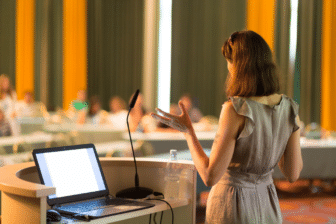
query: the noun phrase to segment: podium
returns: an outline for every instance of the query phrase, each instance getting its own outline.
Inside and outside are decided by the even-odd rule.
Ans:
[[[1,224],[8,224],[23,223],[27,224],[46,223],[46,211],[51,208],[47,203],[47,196],[55,193],[55,188],[40,184],[37,170],[34,162],[17,164],[5,166],[0,168],[0,189],[2,194],[1,201],[1,207],[2,211],[1,218]],[[183,171],[185,179],[183,187],[180,185],[179,193],[180,197],[173,200],[167,200],[173,208],[174,214],[174,223],[196,223],[196,182],[197,174],[193,162],[189,161],[177,161],[174,165],[174,169],[178,169],[182,172]],[[100,158],[101,165],[106,179],[110,194],[114,195],[120,190],[134,186],[134,178],[135,172],[133,158],[120,157],[118,158]],[[152,158],[137,158],[138,172],[141,187],[147,187],[152,189],[157,192],[164,192],[164,179],[167,160]],[[150,203],[155,203],[154,207],[142,210],[96,219],[89,222],[93,224],[112,223],[120,224],[145,223],[149,223],[149,215],[164,211],[163,223],[171,223],[171,210],[165,202],[151,200]],[[86,222],[64,217],[59,223],[89,223]],[[161,214],[157,214],[158,221]]]

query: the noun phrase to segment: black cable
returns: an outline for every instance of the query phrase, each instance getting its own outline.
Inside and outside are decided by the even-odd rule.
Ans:
[[[154,224],[158,224],[156,222],[156,217],[157,213],[155,213],[153,218],[154,220]]]
[[[151,218],[152,214],[150,214],[149,219],[149,224],[151,224],[151,220],[152,216]]]
[[[166,201],[162,199],[147,199],[150,200],[156,200],[164,202],[169,206],[172,214],[172,224],[174,224],[174,215],[173,210],[170,204]]]
[[[160,224],[162,224],[163,212],[163,210],[161,213]]]

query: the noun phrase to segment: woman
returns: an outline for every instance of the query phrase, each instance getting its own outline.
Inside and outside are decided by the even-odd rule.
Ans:
[[[10,125],[5,116],[4,112],[0,109],[0,137],[5,136],[10,136],[12,135],[12,131]]]
[[[0,77],[0,106],[4,111],[4,112],[8,119],[13,118],[14,116],[14,114],[15,104],[17,100],[17,96],[16,93],[12,87],[8,76],[5,74],[1,74]]]
[[[77,123],[78,124],[83,124],[85,123],[85,119],[88,111],[87,100],[87,95],[86,90],[82,90],[84,89],[77,91],[77,99],[72,101],[69,108],[66,112],[67,117],[71,119],[72,121]]]
[[[278,199],[272,177],[273,168],[278,164],[285,177],[291,182],[297,181],[303,165],[299,141],[300,135],[298,123],[298,106],[291,98],[276,93],[279,89],[279,83],[270,48],[261,36],[252,31],[234,32],[225,42],[222,51],[228,63],[229,74],[226,85],[226,92],[229,100],[223,104],[218,128],[209,159],[205,154],[196,136],[187,112],[183,104],[178,102],[183,114],[177,116],[162,112],[164,117],[154,114],[152,116],[184,133],[195,165],[202,179],[207,186],[213,186],[210,192],[207,204],[206,217],[206,223],[283,223]]]
[[[109,107],[110,105],[110,113],[108,117],[108,119],[109,123],[113,125],[115,128],[123,130],[127,130],[126,121],[127,116],[126,103],[122,98],[118,96],[115,96],[110,99]]]
[[[20,126],[16,120],[14,119],[16,115],[15,112],[15,105],[17,101],[17,95],[10,82],[10,81],[9,77],[5,74],[1,74],[0,77],[0,107],[3,111],[7,120],[11,127],[13,136],[14,135],[19,135],[21,131]]]
[[[89,112],[88,110],[89,123],[96,125],[104,124],[106,121],[107,112],[106,111],[101,109],[101,105],[100,100],[98,96],[93,96],[90,98],[89,105]]]
[[[146,133],[155,131],[157,127],[157,123],[156,120],[151,117],[144,107],[143,98],[142,94],[140,93],[133,108],[130,113],[129,118],[129,127],[131,132],[142,132]],[[130,100],[130,102],[133,97],[133,94]]]

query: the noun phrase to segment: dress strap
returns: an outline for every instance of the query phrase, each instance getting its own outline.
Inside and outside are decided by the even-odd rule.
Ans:
[[[291,111],[290,120],[293,124],[293,132],[294,132],[300,128],[300,126],[297,121],[296,117],[298,116],[299,112],[299,105],[292,99],[287,96],[285,96],[288,100],[290,103],[291,107]]]

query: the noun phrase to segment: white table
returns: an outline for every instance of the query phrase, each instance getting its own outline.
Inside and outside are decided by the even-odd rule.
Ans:
[[[100,143],[94,144],[98,155],[101,156],[113,157],[114,156],[123,157],[132,156],[131,145],[129,141],[116,141],[112,142]],[[7,165],[10,165],[24,162],[33,161],[32,152],[33,151],[30,151],[26,152],[18,153],[14,154],[10,154],[0,155],[0,167]],[[133,144],[136,155],[142,144],[141,142],[136,142]],[[32,137],[31,141],[34,140]],[[0,140],[2,140],[1,137]]]
[[[300,141],[302,155],[303,161],[303,168],[300,175],[300,178],[305,179],[336,179],[336,139],[322,139],[318,140],[312,139],[301,138]],[[278,166],[274,170],[273,177],[279,179],[285,179]]]
[[[303,160],[303,169],[300,176],[301,179],[336,179],[336,139],[329,139],[313,140],[304,138],[300,138],[300,142]],[[183,149],[185,150],[179,150],[177,153],[178,160],[192,160],[191,155],[189,150]],[[197,193],[199,193],[206,190],[210,190],[211,188],[205,186],[200,177],[197,173]],[[273,178],[278,179],[285,179],[284,175],[281,173],[280,169],[276,166],[273,174]],[[158,158],[169,159],[170,157],[169,152],[162,154],[150,156],[153,158]],[[211,151],[212,150],[204,148],[205,152],[209,157]]]
[[[46,124],[44,128],[45,131],[51,133],[63,133],[74,132],[78,133],[78,138],[80,139],[80,143],[84,144],[89,143],[97,143],[115,141],[122,140],[122,135],[125,131],[126,130],[116,128],[109,125],[100,125],[84,124],[82,125],[74,123],[65,123],[63,124]]]
[[[29,147],[34,148],[42,148],[46,146],[46,144],[51,142],[53,138],[53,135],[51,134],[41,132],[37,132],[35,133],[31,133],[31,134],[15,136],[3,137],[0,138],[0,146],[2,149],[1,151],[5,150],[5,152],[9,154],[16,150],[12,147],[22,144],[29,145]],[[0,153],[0,154],[4,154],[4,152]]]
[[[44,117],[23,117],[19,118],[16,118],[16,122],[20,127],[20,133],[23,134],[29,134],[38,131],[43,131],[45,121],[46,121]]]
[[[161,132],[141,133],[136,132],[131,134],[133,140],[142,140],[147,142],[151,144],[154,148],[156,154],[169,153],[170,149],[184,150],[188,148],[188,146],[183,133],[177,132]],[[214,139],[217,132],[211,131],[213,132],[195,132],[203,148],[211,148]],[[129,139],[128,133],[124,133],[123,136],[124,140]]]

